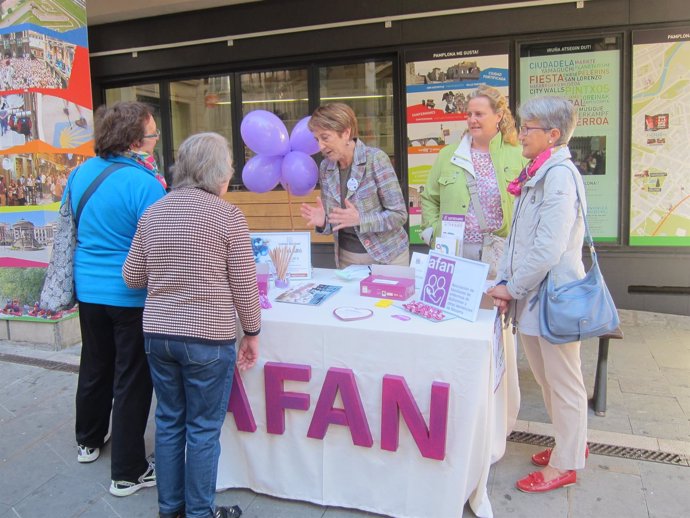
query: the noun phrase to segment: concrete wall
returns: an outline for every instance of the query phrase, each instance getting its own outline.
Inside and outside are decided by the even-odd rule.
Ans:
[[[6,340],[19,343],[27,343],[51,350],[59,350],[77,343],[82,342],[78,314],[58,321],[29,321],[9,319],[0,319],[0,340]]]

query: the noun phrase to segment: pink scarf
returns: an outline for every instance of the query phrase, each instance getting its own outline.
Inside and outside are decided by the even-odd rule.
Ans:
[[[164,177],[159,173],[158,166],[153,155],[145,152],[138,152],[130,150],[126,150],[121,154],[124,156],[132,159],[148,170],[153,172],[159,183],[167,190],[167,183]]]
[[[527,165],[521,172],[517,178],[510,182],[507,188],[507,192],[517,197],[521,194],[522,186],[531,178],[535,175],[537,171],[552,155],[554,151],[562,146],[548,148],[542,152],[530,162]]]

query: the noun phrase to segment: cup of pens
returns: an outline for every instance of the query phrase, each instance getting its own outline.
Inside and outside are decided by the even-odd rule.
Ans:
[[[269,255],[273,263],[275,270],[275,279],[274,283],[276,288],[283,289],[289,287],[289,281],[288,270],[291,259],[296,248],[296,245],[288,246],[281,245],[269,250]]]

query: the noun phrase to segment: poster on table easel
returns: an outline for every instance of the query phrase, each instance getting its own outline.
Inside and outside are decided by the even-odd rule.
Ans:
[[[421,294],[421,301],[431,306],[470,321],[476,320],[489,268],[489,264],[430,251],[427,268]]]
[[[254,258],[256,264],[269,264],[271,273],[275,275],[276,271],[271,258],[271,253],[281,249],[289,254],[289,265],[287,271],[290,279],[297,280],[311,279],[312,274],[311,261],[311,237],[309,232],[252,232],[250,236]]]

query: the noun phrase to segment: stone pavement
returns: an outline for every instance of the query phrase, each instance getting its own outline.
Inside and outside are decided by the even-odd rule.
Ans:
[[[682,518],[690,515],[690,317],[622,310],[621,314],[625,340],[610,342],[607,416],[599,418],[590,411],[589,442],[677,454],[681,460],[676,465],[591,454],[585,469],[578,474],[578,484],[543,495],[523,494],[514,488],[515,481],[533,469],[528,458],[541,447],[509,441],[506,454],[491,470],[488,490],[496,517],[543,518]],[[77,376],[73,372],[46,368],[52,363],[78,365],[79,346],[56,352],[39,349],[30,344],[0,343],[0,518],[153,518],[157,516],[156,491],[148,488],[124,499],[109,495],[109,446],[104,447],[100,460],[86,465],[77,463],[74,439],[74,398]],[[218,505],[240,504],[246,518],[360,518],[378,516],[370,513],[273,498],[246,490],[230,490],[217,494]],[[523,356],[519,359],[522,405],[517,430],[537,434],[552,435],[541,396]],[[583,371],[591,395],[597,352],[595,340],[583,345]],[[153,421],[146,434],[151,451],[153,447]],[[466,506],[462,517],[475,516]]]

